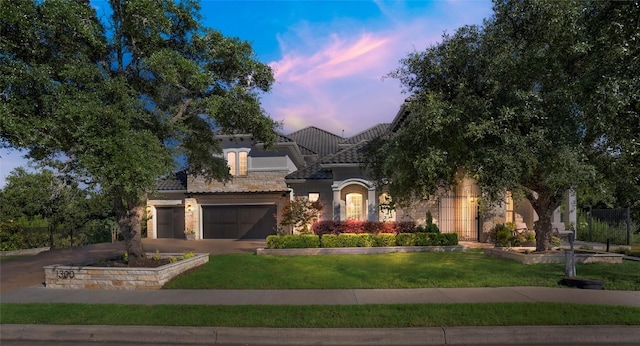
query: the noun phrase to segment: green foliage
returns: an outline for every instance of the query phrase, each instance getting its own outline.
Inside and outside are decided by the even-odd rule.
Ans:
[[[374,235],[365,233],[360,234],[342,233],[337,236],[337,247],[372,247],[374,243]]]
[[[396,237],[396,245],[399,246],[415,246],[416,238],[412,235],[415,233],[399,233]]]
[[[396,244],[396,237],[394,234],[388,233],[380,233],[375,235],[374,236],[374,247],[384,247],[395,246]]]
[[[637,75],[640,70],[637,19],[640,15],[640,2],[530,1],[507,0],[494,3],[494,14],[481,26],[466,26],[443,36],[441,42],[421,52],[411,52],[389,76],[399,79],[410,97],[400,112],[404,116],[392,135],[370,142],[366,157],[366,166],[379,185],[387,183],[392,198],[399,203],[436,194],[441,187],[454,185],[462,173],[478,182],[483,194],[493,201],[502,199],[505,190],[524,194],[541,218],[550,218],[554,209],[559,206],[564,192],[569,189],[590,189],[598,191],[598,195],[611,195],[617,186],[635,191],[624,198],[636,202],[640,183],[638,145],[640,134],[640,115],[638,111],[640,83]],[[551,224],[542,223],[536,227],[539,250],[547,250],[550,246]]]
[[[319,236],[315,235],[303,234],[298,235],[285,235],[281,236],[275,235],[271,235],[267,237],[267,249],[276,249],[299,248],[318,248],[320,245],[320,240]]]
[[[250,44],[201,26],[198,3],[191,1],[109,1],[111,17],[102,21],[88,1],[5,1],[0,12],[0,93],[3,101],[0,105],[0,140],[5,146],[26,149],[30,158],[56,168],[63,174],[80,178],[91,187],[98,189],[111,200],[130,255],[138,257],[145,256],[140,241],[141,207],[148,193],[153,190],[157,179],[175,170],[176,158],[185,163],[187,170],[198,174],[208,180],[225,180],[230,178],[225,160],[220,157],[221,146],[213,134],[214,129],[226,133],[249,133],[268,147],[275,142],[277,125],[260,107],[259,93],[268,92],[274,80],[271,68],[257,60]]]
[[[589,219],[588,214],[580,211],[577,216],[577,240],[605,243],[609,240],[613,244],[627,244],[627,226],[626,221],[613,222],[611,223],[594,218],[591,218],[591,230],[589,226]],[[630,226],[630,240],[632,244],[640,241],[640,223],[631,220]]]
[[[302,234],[310,234],[311,230],[310,226],[314,224],[319,218],[324,207],[323,203],[319,201],[309,201],[309,199],[305,197],[297,197],[291,201],[283,208],[282,215],[281,225],[286,226],[292,226]]]
[[[363,233],[355,234],[351,233],[329,234],[324,234],[320,239],[320,247],[325,248],[366,247],[407,246],[449,246],[458,245],[458,235],[455,233],[426,233],[400,233],[397,236],[391,233],[383,233],[375,234]],[[267,237],[267,248],[273,249],[313,247],[318,247],[316,241],[318,236],[298,235],[292,235],[278,236],[272,235]],[[309,242],[311,246],[304,246],[304,242],[299,238],[310,237]]]
[[[458,237],[457,233],[426,233],[423,232],[419,233],[401,233],[396,236],[396,242],[398,246],[451,246],[458,245]]]
[[[514,228],[507,224],[498,224],[493,227],[489,233],[489,241],[493,243],[495,246],[502,247],[515,246],[513,240],[515,239],[513,235]]]
[[[20,232],[4,230],[5,234],[10,233],[14,237],[10,239],[5,238],[4,246],[19,249],[46,246],[50,245],[49,229],[53,227],[53,246],[58,248],[71,246],[71,233],[73,233],[73,245],[80,245],[111,241],[111,234],[107,224],[113,223],[113,214],[112,207],[109,202],[102,194],[80,189],[77,182],[67,177],[54,175],[52,171],[44,170],[37,172],[28,172],[22,168],[16,168],[7,177],[7,183],[0,193],[0,220],[13,222]]]
[[[189,252],[185,253],[182,257],[183,259],[187,259],[192,258],[196,255],[192,252]]]
[[[340,247],[339,244],[338,239],[338,235],[334,234],[323,234],[321,238],[321,247],[324,248],[333,248]]]

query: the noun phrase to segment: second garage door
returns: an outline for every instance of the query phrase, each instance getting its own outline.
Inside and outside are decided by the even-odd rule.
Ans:
[[[268,235],[275,234],[277,205],[257,205],[255,206],[203,206],[203,239],[265,239]]]

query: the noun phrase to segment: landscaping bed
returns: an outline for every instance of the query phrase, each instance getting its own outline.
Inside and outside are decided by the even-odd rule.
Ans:
[[[366,248],[399,247],[441,247],[454,246],[458,245],[458,235],[453,233],[417,232],[415,233],[380,233],[376,234],[368,233],[347,233],[314,235],[316,234],[282,235],[283,236],[273,235],[267,237],[267,249],[324,248]]]
[[[185,254],[172,254],[148,254],[149,259],[157,264],[166,263],[155,267],[129,267],[122,265],[114,265],[115,258],[96,261],[79,265],[50,265],[44,267],[45,275],[45,286],[51,288],[76,289],[102,289],[125,290],[148,289],[159,289],[166,283],[178,275],[194,268],[201,266],[209,261],[209,254],[195,254],[191,257],[184,256]]]
[[[266,249],[260,248],[256,250],[257,255],[305,256],[306,255],[334,255],[357,254],[374,254],[397,253],[426,252],[458,252],[467,250],[470,248],[463,246],[393,246],[389,247],[354,247],[332,248],[303,248],[281,249]]]

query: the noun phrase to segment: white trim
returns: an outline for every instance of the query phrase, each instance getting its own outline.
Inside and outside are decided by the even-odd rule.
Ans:
[[[331,186],[333,190],[341,190],[345,188],[346,186],[355,184],[364,187],[368,190],[374,190],[375,186],[369,181],[365,179],[359,178],[351,178],[346,180],[337,182],[338,181],[334,181],[334,184]]]
[[[184,201],[180,200],[148,200],[147,205],[152,206],[173,206],[182,205]]]

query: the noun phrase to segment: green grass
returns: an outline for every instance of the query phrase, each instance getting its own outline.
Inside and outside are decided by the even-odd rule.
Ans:
[[[535,286],[556,287],[564,274],[564,264],[546,264],[524,265],[514,261],[488,257],[479,251],[435,253],[401,253],[370,255],[283,256],[259,256],[251,254],[240,254],[211,256],[209,262],[198,269],[179,276],[165,285],[164,289],[313,289],[370,288],[425,288]],[[579,264],[576,269],[578,276],[604,280],[606,289],[617,290],[640,290],[640,262],[625,261],[621,264]]]
[[[488,304],[440,304],[404,305],[311,306],[213,306],[191,305],[159,305],[155,306],[129,305],[49,304],[2,304],[1,324],[117,325],[207,326],[232,327],[356,328],[456,326],[555,325],[640,325],[640,308],[560,303],[492,303]]]

